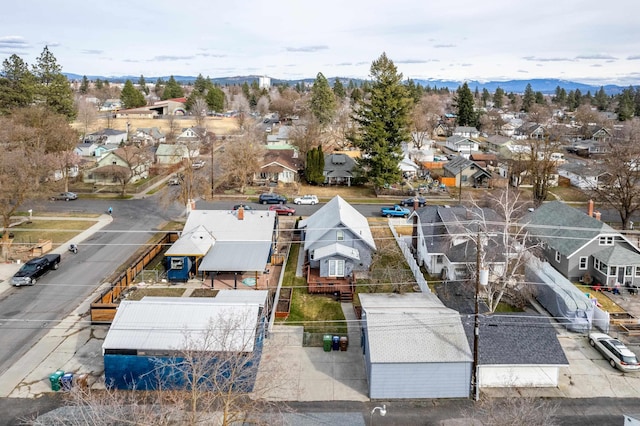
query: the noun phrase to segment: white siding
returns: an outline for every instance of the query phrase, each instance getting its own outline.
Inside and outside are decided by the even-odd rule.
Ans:
[[[465,362],[461,363],[412,363],[400,364],[396,363],[380,364],[371,364],[368,376],[370,393],[369,397],[373,399],[418,398],[466,398],[470,396],[471,363]]]
[[[555,366],[539,366],[535,365],[523,366],[493,365],[480,366],[479,373],[479,384],[481,388],[490,387],[557,387],[559,379],[559,367]]]

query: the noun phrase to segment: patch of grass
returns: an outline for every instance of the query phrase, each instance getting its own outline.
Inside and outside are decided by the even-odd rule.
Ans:
[[[215,289],[199,288],[201,289],[194,289],[190,296],[191,297],[214,297],[218,294],[219,290]]]
[[[508,313],[519,312],[523,312],[523,310],[514,306],[508,304],[503,302],[500,302],[496,308],[495,312],[500,313]]]
[[[126,300],[132,300],[136,301],[141,299],[146,296],[159,297],[181,297],[187,289],[183,288],[172,288],[167,287],[163,288],[141,288],[133,290],[128,296]]]
[[[592,298],[596,298],[598,302],[602,309],[610,313],[623,313],[626,311],[618,305],[603,292],[601,291],[595,291],[589,286],[577,284],[574,284],[581,292],[590,294]]]
[[[322,295],[313,295],[308,293],[305,279],[302,277],[296,277],[295,274],[300,248],[300,244],[292,244],[283,279],[283,286],[289,287],[293,287],[291,304],[289,317],[284,322],[285,324],[303,326],[305,331],[311,333],[322,333],[345,334],[347,331],[344,314],[342,311],[341,304],[330,297]]]
[[[51,240],[54,245],[64,243],[96,223],[95,221],[79,220],[59,220],[36,220],[26,223],[10,228],[10,230],[15,236],[13,244],[28,245],[37,243],[39,239],[46,240]]]

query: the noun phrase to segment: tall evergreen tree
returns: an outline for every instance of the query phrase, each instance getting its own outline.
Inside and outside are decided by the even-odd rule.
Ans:
[[[499,87],[497,87],[494,93],[493,98],[494,107],[498,108],[502,108],[504,103],[504,99],[505,93],[503,89]]]
[[[536,93],[535,91],[535,102],[536,104],[545,105],[546,103],[546,101],[542,92],[541,91],[537,91]]]
[[[53,111],[66,116],[70,120],[74,119],[77,113],[74,104],[74,95],[68,80],[61,72],[62,69],[54,55],[50,51],[46,45],[40,56],[36,59],[36,63],[32,68],[37,83],[36,90],[36,95],[39,100],[53,110]]]
[[[146,81],[143,75],[141,74],[138,81],[139,90],[143,92],[146,95],[150,94],[149,93],[149,89],[147,86]]]
[[[321,126],[325,126],[329,124],[335,115],[336,107],[336,100],[327,80],[323,74],[319,72],[315,80],[311,90],[310,105],[310,110],[314,117],[317,119]]]
[[[224,108],[225,99],[225,95],[223,91],[219,88],[213,85],[208,91],[206,95],[205,100],[209,109],[213,111],[222,112]]]
[[[535,94],[530,83],[526,86],[524,93],[522,101],[522,107],[524,112],[529,112],[531,108],[535,101]]]
[[[123,105],[123,107],[127,109],[140,107],[146,105],[146,101],[144,95],[140,90],[136,89],[131,81],[127,79],[121,93],[120,99]]]
[[[334,95],[339,99],[343,100],[346,96],[346,91],[343,84],[342,83],[339,78],[336,78],[334,83],[333,90]]]
[[[599,111],[605,111],[607,108],[609,103],[609,99],[605,91],[603,86],[601,86],[594,97],[594,103],[596,107],[597,107]]]
[[[352,118],[357,125],[357,131],[351,137],[352,141],[356,147],[360,148],[363,154],[358,161],[359,170],[367,180],[377,187],[398,183],[402,180],[402,173],[398,167],[403,155],[401,147],[402,143],[410,140],[409,125],[412,101],[407,93],[406,88],[402,83],[402,74],[398,72],[393,62],[383,53],[377,60],[373,61],[370,70],[371,82],[369,99],[359,103]]]
[[[457,110],[457,121],[460,126],[477,126],[477,115],[474,109],[474,100],[473,95],[466,82],[457,89],[454,99],[454,104]]]
[[[79,92],[82,94],[87,94],[89,89],[89,81],[86,75],[85,74],[82,78],[81,83],[79,88]]]
[[[491,96],[489,92],[486,88],[483,88],[482,94],[481,97],[482,104],[485,108],[491,98]]]
[[[307,154],[307,158],[305,170],[305,176],[308,183],[318,185],[324,183],[324,177],[323,173],[324,167],[324,153],[320,144],[318,147],[310,150]]]
[[[180,85],[175,79],[173,75],[171,75],[165,86],[161,97],[163,100],[183,97],[184,93],[183,89]]]
[[[634,90],[632,86],[622,91],[622,92],[618,97],[618,105],[615,112],[617,113],[619,121],[627,121],[632,119],[634,115],[635,110],[634,99]]]
[[[28,66],[29,65],[18,56],[14,54],[3,61],[3,67],[0,73],[0,113],[7,112],[12,109],[16,108],[25,107],[32,103],[35,92],[35,79]]]
[[[103,81],[99,78],[96,78],[94,85],[96,90],[102,90],[104,87]]]

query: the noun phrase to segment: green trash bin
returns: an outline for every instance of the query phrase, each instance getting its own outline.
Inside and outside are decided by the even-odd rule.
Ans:
[[[331,352],[332,348],[332,335],[324,335],[323,338],[323,348],[325,352]]]
[[[50,380],[51,385],[51,389],[54,391],[59,391],[61,388],[61,380],[63,376],[65,373],[61,370],[57,370],[57,371],[51,374],[49,378]]]

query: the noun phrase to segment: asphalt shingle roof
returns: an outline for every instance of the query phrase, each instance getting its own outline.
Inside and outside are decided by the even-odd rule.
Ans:
[[[618,234],[615,230],[603,222],[591,217],[584,213],[559,201],[545,203],[533,212],[524,217],[521,223],[528,228],[530,235],[536,236],[547,244],[553,249],[558,251],[565,256],[570,256],[585,244],[601,234]]]

